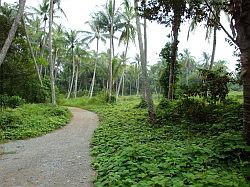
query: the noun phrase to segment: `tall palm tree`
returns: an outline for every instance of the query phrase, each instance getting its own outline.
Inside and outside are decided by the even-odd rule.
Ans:
[[[110,36],[108,34],[101,32],[100,28],[97,21],[96,22],[95,17],[93,17],[93,20],[89,22],[88,21],[89,28],[90,26],[91,31],[82,31],[87,35],[83,40],[84,42],[87,41],[90,43],[92,43],[95,39],[96,41],[96,48],[95,61],[93,75],[91,83],[91,86],[89,90],[89,97],[92,98],[94,86],[95,84],[96,71],[97,67],[97,63],[99,48],[99,42],[100,40],[105,43],[106,43],[106,39]]]
[[[70,97],[73,87],[74,80],[76,67],[75,61],[75,57],[74,50],[75,47],[79,41],[78,34],[79,36],[79,31],[71,30],[70,31],[65,33],[65,38],[66,36],[65,40],[67,44],[69,47],[70,52],[71,52],[72,68],[72,75],[70,83],[70,86],[68,91],[67,100]]]
[[[119,10],[120,9],[116,9],[115,4],[116,1],[114,0],[108,0],[106,4],[105,5],[103,10],[99,11],[95,14],[96,20],[97,21],[100,28],[101,29],[105,32],[108,32],[109,34],[110,39],[109,58],[109,82],[109,97],[111,97],[112,93],[113,82],[112,81],[112,61],[114,54],[114,34],[121,26],[120,22],[121,20],[121,16]]]
[[[11,28],[9,32],[8,36],[0,52],[0,67],[3,62],[6,56],[8,50],[13,40],[17,29],[19,24],[20,24],[21,19],[23,14],[26,1],[27,0],[19,0],[19,7],[15,18]]]
[[[50,0],[43,0],[39,5],[39,7],[38,8],[34,7],[31,7],[31,9],[33,12],[33,14],[38,15],[39,18],[44,22],[43,29],[43,36],[40,45],[40,56],[43,57],[46,44],[48,38],[46,30],[47,28],[47,24],[50,8]],[[53,8],[53,20],[55,16],[56,17],[60,17],[57,15],[56,15],[59,11],[59,13],[64,15],[65,18],[66,16],[66,15],[62,8],[60,6],[61,0],[56,0],[58,1],[54,1],[54,6],[55,4],[58,6],[54,7]]]
[[[193,66],[194,58],[195,57],[191,56],[191,54],[189,50],[188,49],[184,49],[182,54],[182,58],[181,60],[183,61],[185,70],[185,83],[187,87],[189,84],[189,76]]]
[[[127,53],[129,44],[131,41],[135,44],[136,30],[134,22],[135,18],[135,14],[134,7],[130,4],[129,0],[124,0],[123,5],[123,11],[121,12],[121,16],[122,24],[121,22],[122,27],[121,34],[119,41],[119,46],[122,42],[126,47],[125,46],[124,59],[128,58],[127,57]],[[120,88],[123,81],[124,83],[124,70],[120,79],[116,96],[118,98],[120,92]],[[126,60],[124,60],[124,64],[126,64]],[[124,92],[122,89],[122,93]],[[121,88],[124,89],[124,87]]]
[[[54,0],[50,0],[49,18],[49,32],[48,36],[49,42],[49,57],[50,73],[51,90],[51,101],[54,106],[56,103],[55,86],[54,70],[54,66],[52,50],[52,30],[53,20],[54,4]]]
[[[136,22],[138,39],[140,52],[140,57],[142,72],[143,88],[144,86],[145,98],[147,103],[149,119],[150,123],[155,124],[156,120],[156,116],[154,104],[152,99],[152,95],[150,91],[149,81],[148,77],[147,68],[147,63],[145,57],[145,49],[143,46],[143,42],[141,29],[141,25],[138,12],[138,0],[134,0],[134,5],[136,12]]]
[[[211,57],[208,53],[204,52],[203,51],[202,56],[204,64],[204,68],[207,69],[209,68],[209,62],[211,58]]]
[[[218,3],[219,2],[214,0],[210,0],[206,2],[208,2],[212,4],[211,9],[212,9],[212,13],[211,10],[208,14],[207,21],[205,25],[206,29],[206,33],[205,38],[206,40],[210,40],[212,34],[213,38],[212,47],[212,50],[211,55],[210,62],[209,66],[206,68],[209,68],[211,70],[214,64],[215,55],[217,43],[217,32],[220,28],[220,14],[222,10],[222,6]],[[189,38],[189,34],[190,32],[195,30],[196,27],[198,27],[198,23],[201,21],[196,20],[196,18],[192,20],[189,28],[188,37],[186,38]]]

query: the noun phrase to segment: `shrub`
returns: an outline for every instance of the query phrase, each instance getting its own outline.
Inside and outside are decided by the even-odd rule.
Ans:
[[[18,112],[14,112],[14,110],[10,109],[5,109],[7,110],[1,111],[0,116],[0,129],[2,129],[3,130],[16,128],[22,124],[22,115]]]
[[[103,91],[102,91],[100,92],[96,95],[97,96],[90,98],[92,99],[89,99],[88,103],[91,104],[103,104],[107,103],[114,104],[116,102],[116,98],[113,94],[110,98],[107,92]]]
[[[9,107],[10,108],[15,108],[24,104],[25,102],[25,100],[18,96],[12,96],[4,95],[0,95],[0,107],[5,108]]]
[[[147,103],[144,98],[141,98],[141,100],[139,104],[134,107],[136,108],[147,108]]]
[[[44,111],[44,114],[48,116],[67,116],[68,114],[68,110],[65,108],[60,107],[56,106],[51,106],[48,110]]]
[[[193,96],[198,96],[205,99],[209,102],[215,103],[216,102],[220,101],[224,101],[229,92],[228,85],[231,81],[231,77],[230,79],[231,74],[227,72],[223,72],[225,71],[223,69],[211,70],[204,69],[200,69],[199,71],[200,81],[197,82],[188,86],[181,86],[181,89],[184,90],[184,96],[190,97]]]
[[[187,98],[176,101],[169,101],[165,99],[161,101],[157,108],[157,115],[159,123],[164,124],[169,121],[170,122],[178,122],[185,121],[190,123],[186,123],[187,127],[191,130],[196,132],[207,133],[207,132],[215,134],[219,131],[225,131],[228,129],[241,130],[243,123],[243,105],[239,103],[228,100],[222,103],[217,104],[213,103],[208,103],[204,100],[192,98]]]

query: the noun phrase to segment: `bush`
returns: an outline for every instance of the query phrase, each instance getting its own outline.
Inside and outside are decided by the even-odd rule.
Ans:
[[[0,116],[0,129],[2,129],[3,130],[16,128],[22,124],[22,115],[18,112],[14,112],[14,110],[10,109],[5,109],[7,110],[1,111]]]
[[[24,104],[25,102],[25,100],[18,96],[12,96],[4,95],[0,95],[0,107],[5,108],[9,107],[10,108],[15,108]]]
[[[167,122],[180,122],[185,121],[189,123],[185,123],[189,129],[197,132],[208,133],[206,132],[213,133],[217,133],[219,129],[221,131],[225,131],[228,129],[241,130],[243,123],[243,108],[242,104],[228,100],[222,103],[216,104],[212,103],[208,103],[204,100],[191,98],[187,98],[176,101],[170,101],[165,99],[161,101],[157,108],[157,115],[159,123],[164,124]],[[190,126],[189,124],[193,124]]]
[[[145,99],[141,98],[141,100],[139,104],[134,107],[136,108],[147,108],[147,101],[146,103]]]
[[[116,98],[113,94],[110,98],[109,95],[107,92],[103,91],[102,91],[100,92],[96,95],[97,96],[90,98],[92,99],[89,99],[88,103],[91,104],[106,104],[104,103],[114,104],[116,102]]]
[[[51,116],[67,116],[68,114],[68,109],[56,106],[51,106],[51,108],[47,109],[49,110],[44,111],[44,115]]]

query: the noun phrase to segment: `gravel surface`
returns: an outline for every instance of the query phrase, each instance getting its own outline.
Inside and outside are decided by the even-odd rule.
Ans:
[[[89,145],[91,137],[98,123],[98,118],[96,114],[77,108],[70,108],[73,114],[73,118],[69,125],[66,126],[49,134],[36,138],[12,142],[0,145],[3,153],[0,157],[0,187],[15,187],[50,186],[73,186],[90,187],[94,185],[91,182],[94,176],[94,171],[92,171],[90,164],[91,159],[89,153]]]

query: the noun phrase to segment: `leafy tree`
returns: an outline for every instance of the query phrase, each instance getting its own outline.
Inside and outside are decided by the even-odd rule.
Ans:
[[[185,14],[186,13],[188,13],[188,6],[186,5],[186,1],[180,0],[150,0],[147,5],[146,9],[144,9],[144,14],[142,15],[151,20],[156,20],[162,24],[164,24],[167,26],[171,25],[172,29],[172,41],[173,39],[172,46],[171,57],[169,73],[169,85],[168,98],[173,100],[174,96],[174,71],[175,67],[177,64],[177,60],[178,42],[179,44],[178,38],[180,26],[182,21]],[[143,0],[142,3],[146,3]]]
[[[47,83],[48,81],[44,82],[43,86],[41,86],[37,77],[33,62],[31,59],[29,48],[25,36],[25,32],[24,25],[20,25],[17,30],[15,36],[6,56],[5,61],[0,67],[0,95],[6,94],[12,96],[18,96],[24,98],[28,102],[47,102],[50,97],[48,92],[49,88]],[[0,46],[5,45],[3,43],[8,35],[9,30],[11,27],[11,21],[5,15],[0,15],[0,25],[2,26],[0,30]]]

